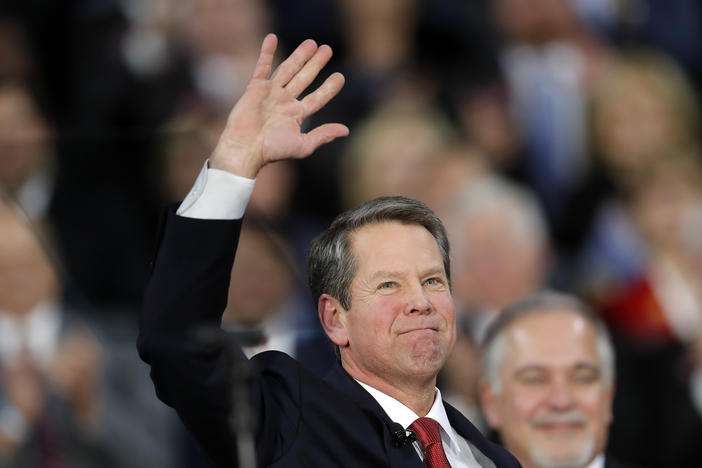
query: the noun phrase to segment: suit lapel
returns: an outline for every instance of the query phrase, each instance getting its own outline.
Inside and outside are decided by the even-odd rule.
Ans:
[[[475,426],[456,409],[444,401],[443,403],[450,423],[457,433],[465,438],[468,442],[475,458],[482,467],[491,468],[495,467],[495,460],[501,459],[493,445],[489,443],[486,439]]]
[[[424,468],[424,464],[418,456],[412,444],[407,444],[402,447],[396,447],[393,442],[390,426],[392,422],[389,417],[375,399],[342,368],[340,364],[336,363],[325,378],[326,381],[344,396],[357,405],[363,412],[367,413],[369,418],[381,423],[375,427],[382,427],[382,433],[376,436],[382,437],[384,450],[387,455],[391,467],[404,468]]]

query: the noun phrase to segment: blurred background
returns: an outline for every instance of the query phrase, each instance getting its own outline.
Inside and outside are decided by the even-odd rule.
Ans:
[[[620,459],[646,467],[697,466],[702,455],[702,220],[702,164],[699,109],[702,80],[702,3],[694,0],[0,0],[0,467],[206,467],[171,411],[157,401],[135,347],[138,312],[155,243],[160,209],[184,196],[214,146],[228,112],[246,86],[265,33],[278,33],[282,58],[307,37],[331,45],[335,54],[318,83],[334,70],[346,75],[346,86],[330,104],[304,124],[308,128],[330,121],[346,123],[352,135],[324,147],[304,161],[267,166],[260,175],[249,208],[225,320],[230,326],[264,328],[269,339],[250,352],[271,348],[287,350],[321,373],[331,361],[305,283],[305,252],[310,240],[342,210],[379,195],[402,194],[426,201],[446,223],[453,247],[454,291],[460,323],[459,345],[441,378],[441,390],[480,426],[482,419],[476,393],[480,341],[486,326],[502,307],[529,292],[547,287],[577,294],[601,313],[613,332],[617,353],[617,392],[608,450]]]

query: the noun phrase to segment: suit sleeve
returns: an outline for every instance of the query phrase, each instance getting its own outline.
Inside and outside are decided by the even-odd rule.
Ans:
[[[140,320],[140,331],[137,345],[141,358],[151,366],[151,375],[158,397],[168,405],[173,407],[212,460],[218,466],[235,466],[232,439],[227,423],[229,394],[228,363],[221,349],[201,344],[195,340],[195,331],[204,326],[220,327],[222,313],[226,305],[229,281],[242,220],[198,220],[175,215],[175,207],[170,207],[161,224],[159,244],[150,280],[146,290]]]

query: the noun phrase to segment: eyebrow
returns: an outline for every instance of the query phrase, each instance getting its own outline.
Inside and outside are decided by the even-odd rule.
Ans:
[[[401,278],[407,274],[399,271],[384,270],[380,270],[371,275],[371,279],[390,278],[390,279]],[[446,277],[443,265],[431,267],[427,269],[420,273],[420,276],[423,277],[434,275],[440,275]]]
[[[583,369],[596,371],[600,375],[602,371],[602,366],[593,363],[587,362],[578,362],[575,367],[574,365],[574,370],[581,370]]]
[[[542,372],[542,371],[546,371],[549,369],[545,366],[538,365],[534,364],[532,364],[520,368],[515,371],[514,374],[515,377],[519,377],[529,372],[537,371]]]
[[[534,364],[528,364],[524,366],[519,368],[514,372],[514,376],[518,377],[528,372],[535,371],[548,371],[549,367],[544,365]],[[590,362],[579,361],[575,365],[570,367],[570,369],[575,371],[584,369],[589,370],[593,370],[601,374],[601,366]]]
[[[371,277],[371,279],[392,278],[390,279],[399,278],[405,275],[402,274],[402,273],[394,271],[384,270],[379,270],[381,271],[376,271]]]
[[[438,275],[446,276],[446,273],[443,264],[442,265],[438,265],[430,268],[424,271],[421,276],[425,276]]]

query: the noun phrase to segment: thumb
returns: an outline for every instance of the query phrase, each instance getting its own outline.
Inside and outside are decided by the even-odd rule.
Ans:
[[[304,139],[303,147],[301,156],[305,157],[309,155],[322,145],[330,142],[340,137],[344,137],[349,135],[349,129],[345,125],[336,123],[328,123],[317,127],[303,135]]]

